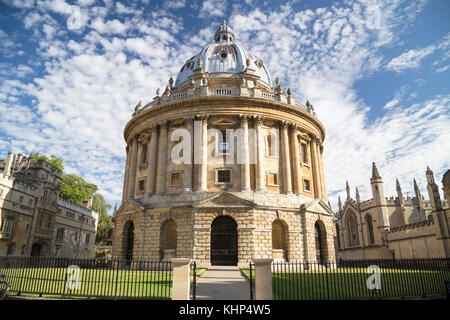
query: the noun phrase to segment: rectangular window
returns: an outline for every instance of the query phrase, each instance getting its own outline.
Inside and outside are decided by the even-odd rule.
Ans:
[[[140,180],[139,183],[139,190],[137,191],[141,192],[144,192],[145,190],[145,180]]]
[[[308,163],[307,146],[305,143],[301,143],[301,148],[302,158],[302,162],[304,163]]]
[[[278,184],[278,178],[277,173],[268,173],[267,176],[267,184],[270,185],[277,186]]]
[[[143,144],[142,146],[141,153],[141,164],[143,164],[147,163],[147,154],[148,146],[147,144]]]
[[[29,199],[28,205],[31,207],[33,203],[33,200],[31,199]]]
[[[304,190],[307,191],[311,191],[310,181],[305,179],[304,182]]]
[[[86,244],[89,244],[90,236],[90,234],[86,234]]]
[[[219,170],[217,171],[218,179],[218,183],[230,183],[231,181],[231,170]]]
[[[171,173],[171,185],[176,186],[176,185],[180,185],[180,173],[178,172],[173,172],[175,173]]]
[[[220,132],[222,136],[220,141],[219,139],[218,148],[219,146],[219,153],[228,153],[230,148],[229,141],[228,142],[228,137],[225,130],[224,130]]]
[[[24,198],[23,198],[22,194],[19,198],[19,203],[22,203]]]

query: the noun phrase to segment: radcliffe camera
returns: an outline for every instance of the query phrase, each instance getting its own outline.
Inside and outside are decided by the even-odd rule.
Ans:
[[[395,310],[413,310],[408,304],[445,305],[450,297],[450,85],[448,52],[450,48],[449,2],[445,1],[375,1],[351,0],[333,3],[310,1],[265,2],[254,0],[95,1],[61,0],[19,1],[3,0],[0,7],[0,303],[42,303],[49,300],[97,303],[103,299],[116,304],[140,300],[147,311],[162,312],[168,319],[279,318],[290,311],[311,307],[338,312],[340,307],[376,300],[376,304],[397,303]]]

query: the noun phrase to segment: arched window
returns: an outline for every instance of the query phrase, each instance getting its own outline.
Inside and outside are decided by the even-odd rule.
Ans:
[[[283,223],[279,220],[275,220],[272,225],[272,240],[273,258],[276,259],[285,259],[287,255],[286,254],[286,229]]]
[[[124,245],[125,251],[125,258],[127,262],[127,264],[130,264],[133,258],[134,240],[134,225],[132,221],[128,221],[125,226],[125,232],[124,236],[125,246]]]
[[[338,249],[339,248],[341,247],[340,238],[340,230],[339,225],[336,225],[337,242]]]
[[[160,237],[161,251],[161,255],[163,259],[170,259],[176,257],[177,241],[177,227],[175,221],[171,219],[165,221],[161,224]]]
[[[347,223],[348,237],[349,245],[350,247],[359,245],[359,240],[357,228],[357,222],[356,217],[353,213],[349,212],[347,216]]]
[[[374,244],[375,242],[374,236],[373,223],[372,218],[370,214],[368,214],[367,216],[366,214],[366,219],[367,229],[369,241],[370,244]]]

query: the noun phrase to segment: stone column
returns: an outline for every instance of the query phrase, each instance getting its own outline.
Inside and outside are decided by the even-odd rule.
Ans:
[[[137,153],[138,143],[135,137],[133,137],[131,141],[132,143],[132,149],[130,163],[129,168],[128,189],[128,199],[134,199],[136,181],[137,165]]]
[[[284,191],[288,194],[292,194],[292,186],[291,169],[290,160],[289,145],[289,141],[287,129],[287,123],[283,121],[281,124],[281,145],[282,161],[283,177]]]
[[[302,174],[300,162],[300,147],[298,137],[298,132],[297,127],[298,126],[294,125],[290,127],[291,131],[290,130],[292,144],[294,164],[293,166],[294,172],[295,191],[298,195],[302,193]]]
[[[317,138],[314,134],[311,138],[311,152],[312,156],[311,163],[313,171],[314,194],[315,198],[321,198],[321,188],[320,177],[319,162],[317,148]]]
[[[242,115],[240,117],[242,133],[242,139],[240,145],[240,150],[239,150],[241,157],[241,191],[250,191],[250,161],[249,151],[248,120],[248,116]]]
[[[173,281],[172,296],[172,300],[189,300],[190,296],[190,259],[186,258],[175,258],[171,260],[173,267]]]
[[[122,203],[124,203],[128,198],[128,185],[129,171],[131,152],[129,143],[127,143],[126,152],[126,163],[124,177],[123,191],[122,198]]]
[[[265,191],[265,178],[264,159],[265,155],[264,148],[265,147],[264,138],[262,132],[263,117],[259,116],[255,118],[255,127],[257,139],[257,157],[256,162],[257,160],[256,167],[256,191]]]
[[[254,259],[255,269],[255,300],[272,300],[272,276],[271,267],[272,259]]]
[[[163,121],[160,125],[160,132],[158,146],[158,155],[157,174],[156,193],[162,194],[166,192],[167,158],[167,147],[168,143],[167,138],[167,121]]]
[[[199,173],[199,181],[197,191],[207,191],[207,169],[208,147],[208,138],[207,134],[208,122],[208,117],[206,116],[202,116],[201,119],[202,123],[201,142],[201,161]]]
[[[158,140],[157,126],[154,124],[151,128],[150,146],[148,163],[147,172],[147,180],[146,184],[148,193],[151,194],[155,193],[156,171],[157,162],[158,148],[158,143],[157,138]]]
[[[321,185],[322,191],[322,197],[325,201],[327,200],[327,196],[326,187],[324,170],[323,161],[323,146],[320,145],[320,141],[317,147],[318,149],[319,160],[320,170]]]
[[[194,163],[194,116],[186,116],[185,119],[186,126],[186,130],[190,132],[189,133],[191,137],[191,156],[190,163],[186,163],[184,164],[185,168],[184,173],[184,190],[187,192],[193,191],[193,185]]]

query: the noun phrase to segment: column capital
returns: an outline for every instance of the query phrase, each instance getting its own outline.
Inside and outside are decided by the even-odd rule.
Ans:
[[[243,122],[248,122],[248,120],[249,120],[251,116],[249,115],[244,114],[240,114],[239,117],[240,121]]]
[[[163,121],[160,121],[156,124],[161,128],[166,127],[167,129],[168,121],[166,120],[161,120]]]
[[[299,127],[298,125],[294,123],[290,123],[289,126],[289,130],[291,133],[295,133],[297,134],[299,130],[298,131]]]
[[[201,120],[203,121],[207,121],[209,117],[209,115],[207,114],[197,114],[195,117],[195,119]]]
[[[256,125],[261,126],[263,124],[264,118],[264,117],[259,115],[257,116],[253,116],[254,120]]]
[[[141,133],[137,139],[137,141],[141,143],[142,144],[148,143],[147,142],[149,138],[149,134],[147,133],[142,133],[142,135]]]
[[[186,115],[188,116],[184,116],[184,121],[187,122],[192,122],[194,121],[196,117],[193,115]]]

